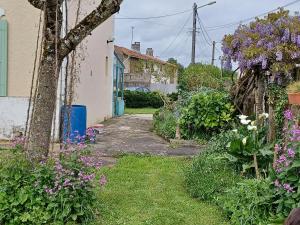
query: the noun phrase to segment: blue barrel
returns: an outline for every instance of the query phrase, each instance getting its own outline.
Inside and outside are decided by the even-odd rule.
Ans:
[[[81,137],[86,135],[87,123],[87,110],[86,106],[82,105],[73,105],[71,106],[63,106],[61,111],[63,116],[63,130],[62,128],[63,134],[63,141],[65,141],[68,139],[70,139],[72,143],[73,142],[77,142],[79,136]],[[70,119],[69,117],[70,125],[69,130],[68,129],[68,116],[70,113]],[[68,130],[69,134],[68,136]]]

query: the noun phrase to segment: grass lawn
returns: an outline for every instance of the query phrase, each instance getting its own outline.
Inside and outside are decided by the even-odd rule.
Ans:
[[[152,108],[125,108],[125,114],[153,114],[159,109]]]
[[[132,225],[223,225],[227,224],[218,208],[207,203],[198,201],[189,197],[183,186],[183,181],[182,168],[188,163],[186,159],[159,157],[147,157],[127,156],[122,158],[118,161],[117,165],[111,168],[106,168],[102,171],[107,175],[108,183],[99,194],[101,205],[99,205],[100,215],[96,224],[101,225],[119,225],[123,224]]]

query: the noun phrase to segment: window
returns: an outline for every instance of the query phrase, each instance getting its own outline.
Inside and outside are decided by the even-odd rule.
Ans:
[[[7,21],[5,20],[0,20],[0,96],[7,96]]]

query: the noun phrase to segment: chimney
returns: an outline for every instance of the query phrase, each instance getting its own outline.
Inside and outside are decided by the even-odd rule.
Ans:
[[[147,48],[146,51],[146,55],[152,56],[153,58],[154,53],[153,48]]]
[[[140,52],[140,42],[135,42],[133,43],[131,49],[132,47],[132,50],[139,52]]]

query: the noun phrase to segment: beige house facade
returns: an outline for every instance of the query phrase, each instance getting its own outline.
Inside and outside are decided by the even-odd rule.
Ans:
[[[177,92],[178,68],[177,66],[162,60],[154,56],[154,52],[152,48],[148,48],[145,53],[146,54],[141,53],[141,49],[140,42],[136,42],[132,44],[131,49],[119,46],[115,46],[115,51],[125,66],[124,75],[124,84],[125,88],[137,88],[141,87],[150,89],[152,91],[161,91],[167,93]]]
[[[40,10],[36,9],[25,0],[0,0],[0,89],[0,139],[4,139],[11,138],[15,133],[24,131],[32,79],[37,41],[40,14]],[[112,42],[114,35],[114,19],[111,17],[92,32],[90,36],[85,39],[78,53],[81,57],[76,57],[78,67],[77,70],[77,81],[75,87],[74,100],[73,104],[80,105],[85,105],[87,108],[87,125],[91,126],[111,117],[113,109],[113,72],[114,46]],[[64,86],[65,68],[66,62],[63,66],[57,94],[57,114],[56,118],[59,118],[59,110],[62,105],[62,100],[64,97]],[[86,0],[82,6],[80,12],[80,19],[92,11],[102,0]],[[76,8],[78,0],[73,0],[68,9],[69,19],[69,27],[74,26]],[[59,121],[56,121],[56,126],[59,127]],[[6,52],[4,59],[3,58],[5,50]],[[6,27],[4,31],[3,26]]]

